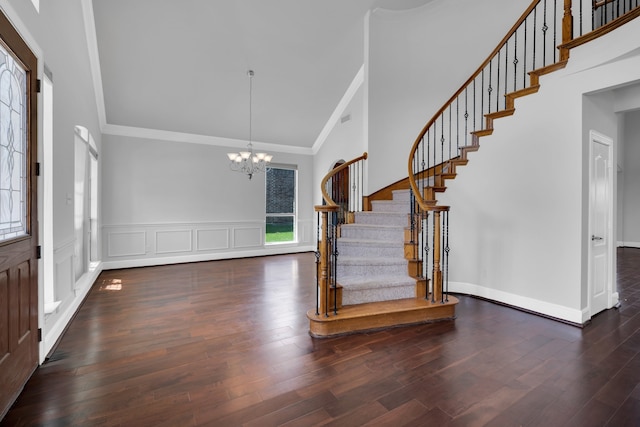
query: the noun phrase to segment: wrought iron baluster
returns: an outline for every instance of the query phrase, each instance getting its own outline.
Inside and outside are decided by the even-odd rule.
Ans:
[[[481,103],[483,110],[484,108],[484,101],[485,81],[485,75],[484,77],[486,67],[482,69],[481,76]],[[491,112],[490,107],[490,100],[488,103],[489,107],[489,111],[487,112]]]
[[[473,83],[473,128],[474,132],[477,128],[476,127],[476,81],[474,78]]]
[[[424,264],[425,273],[424,275],[427,282],[427,288],[428,290],[430,286],[429,271],[429,216],[429,211],[423,211],[423,216],[421,221],[421,225],[423,229],[423,237],[422,241],[423,247],[422,246],[424,260],[425,260]],[[427,290],[426,298],[428,300],[429,293]]]
[[[500,76],[501,52],[501,48],[498,52],[497,57],[497,67],[498,67],[497,71],[497,75],[496,106],[496,111],[500,110],[499,104],[500,84]]]
[[[441,172],[444,165],[443,166],[444,161],[444,140],[445,142],[444,133],[444,111],[441,115],[441,136],[440,140],[441,144]]]
[[[579,35],[582,36],[583,34],[583,2],[582,0],[578,0],[579,2]]]
[[[449,134],[448,143],[449,153],[448,158],[451,159],[452,157],[452,148],[451,144],[452,140],[452,107],[450,103],[449,108]]]
[[[433,144],[432,146],[433,158],[432,168],[433,184],[432,184],[435,188],[436,175],[436,171],[437,157],[437,119],[434,124],[433,139]]]
[[[410,193],[409,191],[410,199],[410,244],[414,245],[415,241],[414,236],[416,228],[415,219],[416,210],[415,203],[415,196],[412,188],[410,186]]]
[[[517,65],[519,61],[518,62],[517,49],[517,37],[518,33],[516,29],[514,39],[514,57],[513,61],[514,69],[514,81],[513,90],[516,91],[517,89]]]
[[[524,28],[524,38],[523,59],[523,88],[526,88],[527,62],[527,32],[528,34],[527,24],[529,16],[528,15],[526,19],[525,17]]]
[[[507,40],[504,45],[505,55],[504,80],[504,95],[506,95],[508,88],[508,58],[508,45],[509,41]],[[506,97],[507,96],[503,97],[505,104],[505,109],[506,107]]]
[[[320,274],[320,246],[321,242],[320,237],[320,231],[321,227],[320,218],[320,213],[319,211],[316,213],[317,217],[317,226],[316,239],[317,245],[315,253],[316,263],[316,309],[315,314],[319,316],[319,304]]]
[[[553,63],[557,62],[556,61],[557,49],[554,47],[557,47],[557,23],[558,19],[557,10],[557,0],[554,0],[554,11],[553,18],[554,16],[553,22],[554,20],[553,41],[553,47],[554,45],[553,54]]]
[[[489,62],[489,84],[487,89],[488,93],[488,102],[490,106],[491,104],[491,97],[493,89],[492,86],[492,71],[493,57]]]
[[[414,166],[415,171],[418,175],[419,183],[421,186],[420,188],[424,187],[425,165],[426,165],[425,158],[425,147],[426,147],[424,134],[421,139],[420,148],[418,152],[418,157]],[[427,138],[428,140],[428,135]]]
[[[436,284],[435,282],[436,278],[435,271],[435,260],[436,238],[436,219],[437,215],[433,215],[433,228],[432,237],[433,241],[432,246],[434,251],[432,257],[431,261],[432,265],[432,297],[431,302],[435,304],[435,293],[436,287],[435,289]]]
[[[448,302],[449,284],[449,254],[450,250],[449,243],[449,211],[446,211],[444,216],[446,223],[445,234],[446,238],[444,246],[445,256],[445,274],[446,280],[443,294],[445,297],[445,301]]]
[[[337,261],[338,257],[337,240],[337,224],[334,222],[332,229],[332,254],[333,258],[332,281],[331,285],[334,290],[334,315],[337,315]]]
[[[336,265],[332,265],[331,246],[330,235],[332,226],[330,218],[334,216],[326,214],[327,222],[327,226],[325,232],[325,247],[326,251],[325,255],[328,265],[328,270],[327,279],[329,282],[328,286],[325,286],[325,295],[322,295],[325,301],[325,317],[329,317],[328,313],[329,301],[329,289],[331,286],[331,278]]]
[[[456,97],[456,149],[457,147],[456,153],[460,154],[459,153],[460,143],[459,145],[460,140],[460,136],[459,109],[459,102],[460,96]]]
[[[536,56],[537,50],[536,52],[537,34],[537,6],[536,6],[533,11],[534,16],[533,21],[533,29],[534,27],[533,34],[533,47],[532,51],[533,55],[532,62],[533,62],[532,67],[532,69],[536,69]]]
[[[465,89],[465,112],[464,116],[465,120],[465,131],[464,135],[465,139],[465,146],[469,145],[468,144],[468,116],[469,118],[468,109],[468,94],[466,86]]]
[[[544,0],[543,7],[544,5],[544,17],[542,29],[543,35],[543,66],[546,66],[546,33],[548,29],[547,22],[547,0]]]

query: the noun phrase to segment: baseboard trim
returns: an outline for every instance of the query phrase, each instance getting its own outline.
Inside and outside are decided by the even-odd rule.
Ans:
[[[83,275],[74,287],[75,297],[72,304],[68,306],[52,328],[45,333],[43,342],[44,346],[43,351],[39,356],[41,365],[45,361],[48,356],[54,351],[61,338],[80,308],[84,302],[91,288],[104,268],[103,263],[98,263],[95,268]]]
[[[449,292],[464,294],[497,303],[527,312],[545,317],[579,327],[583,327],[585,323],[583,311],[551,303],[517,295],[502,291],[488,288],[473,284],[461,282],[450,282],[449,287]]]
[[[621,241],[623,242],[618,242],[618,247],[619,247],[640,248],[640,242],[627,242]]]
[[[312,252],[316,250],[316,246],[299,246],[295,247],[289,246],[279,247],[276,246],[258,250],[228,252],[222,253],[212,253],[192,255],[161,257],[133,259],[103,262],[103,270],[107,270],[153,266],[197,262],[211,261],[229,259],[247,258],[263,256],[291,254],[295,253]]]

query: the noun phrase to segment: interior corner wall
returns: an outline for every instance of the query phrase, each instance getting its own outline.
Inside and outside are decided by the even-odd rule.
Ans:
[[[624,27],[571,51],[571,58],[566,68],[542,77],[539,93],[517,99],[515,115],[497,121],[493,135],[481,138],[479,151],[470,155],[469,164],[457,170],[456,179],[447,182],[447,190],[439,199],[440,204],[451,206],[450,223],[450,290],[477,295],[576,323],[583,323],[592,316],[588,311],[587,275],[588,225],[588,131],[593,129],[617,139],[617,121],[610,94],[598,94],[636,80],[640,62],[638,51],[640,24],[629,23]]]
[[[102,245],[105,268],[113,268],[152,265],[305,251],[313,249],[313,204],[311,194],[313,175],[313,156],[272,152],[274,164],[296,165],[298,170],[298,244],[265,245],[265,175],[259,172],[250,181],[247,176],[230,170],[226,153],[237,149],[209,145],[110,135],[103,135],[103,214]]]
[[[348,161],[362,155],[366,148],[363,136],[363,85],[356,92],[339,120],[329,134],[319,150],[314,156],[313,161],[314,176],[313,179],[313,205],[322,205],[322,198],[320,186],[321,181],[331,169],[337,161],[343,160]]]
[[[369,175],[369,194],[408,176],[407,164],[409,151],[421,129],[436,112],[474,72],[530,4],[530,0],[436,0],[421,7],[405,11],[391,11],[377,8],[370,14],[368,39],[369,51],[364,54],[369,63],[364,65],[368,70],[368,134],[369,170],[376,172]]]
[[[622,224],[618,226],[622,229],[622,241],[624,246],[640,248],[640,218],[638,214],[640,211],[640,179],[640,110],[625,113],[624,128],[624,135],[625,139],[623,160],[621,176],[623,177],[623,182],[622,195],[623,199],[622,206]]]
[[[625,182],[623,170],[624,159],[626,148],[626,138],[625,131],[627,116],[628,115],[623,113],[619,115],[618,126],[618,134],[619,136],[618,147],[614,172],[616,175],[616,222],[617,226],[616,231],[616,247],[624,246],[624,196]]]

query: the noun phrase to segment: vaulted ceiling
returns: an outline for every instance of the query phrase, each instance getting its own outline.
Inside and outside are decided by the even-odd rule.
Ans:
[[[107,124],[244,140],[249,139],[249,81],[246,71],[254,69],[252,140],[286,146],[311,147],[363,63],[364,51],[364,20],[367,10],[379,7],[390,9],[407,9],[419,6],[433,0],[93,0],[93,7]]]

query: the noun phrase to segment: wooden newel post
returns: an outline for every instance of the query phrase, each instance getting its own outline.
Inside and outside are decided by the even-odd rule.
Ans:
[[[564,13],[562,21],[562,44],[565,44],[573,40],[573,27],[572,4],[572,0],[564,0]],[[569,58],[569,50],[565,48],[560,48],[560,59],[565,60]]]
[[[318,306],[318,312],[322,315],[328,313],[330,304],[329,297],[330,278],[332,273],[332,269],[336,266],[332,266],[330,258],[331,254],[330,242],[331,238],[330,233],[330,229],[329,214],[338,210],[338,206],[319,205],[321,206],[315,206],[315,211],[321,213],[321,242],[319,242],[319,265],[320,263],[318,284],[319,288],[318,297],[319,297]]]
[[[441,301],[443,296],[442,293],[442,282],[441,259],[441,220],[440,222],[441,215],[440,211],[434,211],[433,236],[434,241],[433,256],[433,270],[432,274],[433,286],[433,290],[432,301]]]

